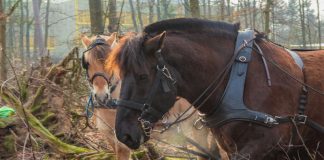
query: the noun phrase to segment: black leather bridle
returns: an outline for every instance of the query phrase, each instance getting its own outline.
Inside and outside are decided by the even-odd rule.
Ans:
[[[115,105],[118,106],[124,107],[142,112],[138,120],[140,122],[144,132],[146,136],[150,136],[153,126],[153,125],[152,121],[148,118],[145,116],[152,116],[157,120],[161,119],[165,113],[158,110],[153,107],[152,106],[152,102],[155,95],[156,97],[156,93],[160,85],[162,86],[164,92],[167,93],[172,91],[176,93],[176,89],[175,84],[176,84],[176,80],[168,68],[168,64],[165,62],[161,53],[161,49],[159,49],[155,52],[155,56],[157,59],[157,63],[156,68],[157,70],[154,82],[148,95],[146,98],[144,103],[136,102],[134,101],[121,99],[115,100]]]

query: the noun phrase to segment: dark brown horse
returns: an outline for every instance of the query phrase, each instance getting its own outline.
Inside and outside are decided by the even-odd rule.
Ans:
[[[228,65],[232,60],[239,28],[238,24],[231,24],[194,19],[176,19],[158,22],[147,26],[141,34],[124,38],[108,58],[106,62],[106,70],[118,74],[123,79],[120,96],[121,100],[117,109],[116,126],[117,138],[129,147],[135,149],[149,139],[149,132],[152,125],[160,119],[173,105],[177,95],[186,98],[190,103],[203,104],[199,109],[200,112],[208,115],[213,113],[223,95],[229,76],[229,72],[224,72],[224,80],[220,80],[212,87],[216,89],[210,97],[203,97],[206,101],[194,102],[197,98]],[[305,125],[299,125],[296,133],[294,123],[286,123],[269,127],[250,122],[240,121],[234,121],[221,126],[211,128],[215,136],[232,158],[263,159],[282,159],[292,157],[306,159],[323,159],[324,149],[322,142],[324,138],[323,134]],[[302,85],[294,80],[272,64],[268,64],[272,85],[268,86],[266,74],[261,56],[260,56],[255,48],[252,52],[252,58],[249,64],[245,83],[244,102],[249,109],[275,116],[292,116],[298,114],[299,99],[302,89]],[[300,69],[294,60],[284,48],[264,39],[260,34],[256,34],[255,42],[262,50],[265,56],[297,79],[303,81],[320,90],[324,90],[324,51],[318,51],[303,53],[299,53],[304,63],[304,70]],[[324,98],[309,89],[308,102],[305,113],[308,118],[324,126]]]
[[[83,55],[82,62],[83,67],[85,67],[91,91],[93,95],[96,95],[96,101],[101,104],[106,101],[105,97],[106,93],[110,98],[118,98],[120,89],[120,84],[116,78],[111,78],[105,73],[103,60],[110,54],[112,48],[117,44],[117,40],[123,36],[117,37],[117,33],[115,32],[109,36],[105,35],[99,35],[90,37],[82,36],[81,40],[86,50]],[[180,123],[161,135],[158,133],[154,134],[154,137],[160,139],[166,139],[169,143],[182,142],[179,138],[181,134],[189,136],[195,141],[200,143],[200,146],[206,149],[212,148],[211,152],[218,156],[216,140],[208,142],[208,138],[211,133],[208,128],[192,129],[195,122],[200,116],[196,113],[192,116],[185,121]],[[114,130],[115,124],[116,110],[102,107],[96,108],[94,110],[94,119],[96,126],[105,137],[116,154],[117,160],[122,160],[129,159],[131,154],[131,150],[117,140]],[[179,97],[179,98],[172,108],[165,117],[163,121],[166,123],[173,121],[177,116],[182,113],[188,108],[189,104],[185,99]],[[226,155],[222,153],[222,158],[226,160]],[[186,116],[194,111],[193,107]],[[109,82],[114,87],[108,87]],[[162,126],[164,125],[161,121],[158,125]],[[134,34],[130,32],[125,34],[126,35]],[[101,76],[94,76],[99,73]],[[198,160],[205,160],[199,157]]]

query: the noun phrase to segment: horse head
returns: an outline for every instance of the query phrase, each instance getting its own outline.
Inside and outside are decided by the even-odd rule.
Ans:
[[[82,66],[86,71],[87,80],[89,81],[89,85],[94,96],[97,102],[101,105],[105,105],[111,96],[112,91],[115,87],[116,81],[113,77],[109,77],[105,72],[104,67],[104,61],[108,56],[112,49],[117,43],[117,33],[113,33],[109,36],[103,35],[94,36],[92,37],[82,36],[81,40],[83,45],[86,49],[82,56]]]
[[[116,124],[122,126],[116,128],[117,136],[118,139],[132,149],[138,148],[140,144],[149,139],[150,133],[153,127],[154,123],[161,119],[164,114],[168,112],[175,102],[177,94],[176,83],[176,71],[168,64],[164,60],[162,55],[163,51],[163,43],[166,35],[164,31],[163,33],[150,37],[143,36],[140,34],[122,39],[120,46],[113,50],[112,57],[108,58],[107,66],[106,70],[113,71],[121,77],[122,81],[122,88],[120,92],[120,99],[118,102]],[[122,52],[122,54],[116,54],[116,52]]]

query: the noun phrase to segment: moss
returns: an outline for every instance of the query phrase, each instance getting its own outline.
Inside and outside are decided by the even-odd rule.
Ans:
[[[145,157],[146,155],[146,151],[136,151],[132,153],[131,156],[133,159],[141,159]]]
[[[48,123],[49,123],[56,118],[55,114],[51,112],[46,112],[46,116],[45,114],[43,118],[41,121],[43,125],[48,125]]]
[[[3,146],[7,153],[7,154],[11,154],[15,152],[15,140],[13,135],[8,135],[4,137],[4,139]]]

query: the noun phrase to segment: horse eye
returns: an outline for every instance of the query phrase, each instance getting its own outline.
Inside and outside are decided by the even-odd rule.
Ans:
[[[81,61],[82,66],[84,69],[88,69],[89,64],[85,59],[85,58],[83,54]]]

